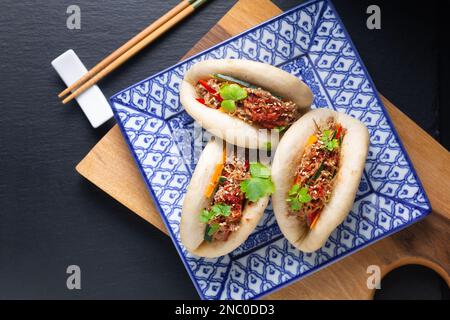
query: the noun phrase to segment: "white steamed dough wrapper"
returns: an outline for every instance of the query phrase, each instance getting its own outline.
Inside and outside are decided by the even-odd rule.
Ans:
[[[296,77],[280,69],[268,64],[248,60],[225,59],[221,60],[209,60],[196,63],[186,73],[180,88],[180,100],[186,111],[204,128],[220,138],[238,146],[254,149],[258,148],[265,149],[269,147],[275,148],[278,140],[271,139],[271,135],[264,133],[268,130],[259,130],[257,127],[227,113],[207,107],[195,99],[198,98],[195,87],[199,80],[207,79],[213,74],[222,74],[236,78],[267,90],[273,94],[295,103],[300,115],[308,111],[313,100],[313,94],[306,84]]]
[[[345,114],[326,109],[318,109],[309,112],[291,126],[280,141],[274,157],[272,168],[272,179],[275,184],[276,190],[272,196],[272,205],[279,227],[286,238],[296,247],[302,251],[309,252],[317,250],[323,246],[331,233],[345,218],[351,210],[364,168],[369,144],[369,133],[363,123]],[[308,138],[316,132],[315,122],[320,126],[325,124],[330,117],[345,128],[346,132],[341,145],[340,164],[334,183],[330,200],[325,206],[312,230],[294,215],[289,215],[286,199],[289,190],[293,184],[295,172],[300,163]]]
[[[217,164],[221,163],[223,159],[223,141],[219,139],[214,139],[207,144],[200,157],[190,183],[184,200],[180,226],[180,233],[181,241],[188,251],[195,255],[209,258],[218,257],[229,253],[241,245],[248,237],[257,225],[263,215],[264,211],[268,204],[269,196],[262,197],[257,201],[253,203],[246,202],[243,209],[242,216],[238,230],[232,232],[226,241],[215,241],[209,242],[204,239],[206,224],[200,221],[199,217],[202,210],[208,206],[209,200],[204,194],[204,191],[210,182]]]

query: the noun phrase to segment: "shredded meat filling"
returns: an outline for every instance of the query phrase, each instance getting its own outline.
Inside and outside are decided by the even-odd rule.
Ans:
[[[217,98],[217,94],[216,96],[206,90],[201,84],[197,84],[196,89],[197,94],[203,99],[204,99],[204,104],[209,107],[212,108],[217,109],[220,107],[221,103]],[[215,79],[209,79],[206,83],[213,89],[217,92],[219,92],[220,88],[219,81]]]
[[[231,206],[231,212],[229,216],[220,216],[216,217],[209,222],[210,225],[215,224],[219,224],[219,229],[214,234],[212,238],[215,240],[223,241],[227,240],[231,232],[238,230],[244,207],[244,194],[240,188],[240,183],[250,177],[249,166],[248,162],[235,157],[232,161],[225,163],[224,168],[222,173],[223,181],[219,182],[217,190],[213,196],[208,210],[215,204],[223,204]]]
[[[249,124],[253,124],[266,129],[273,129],[277,127],[286,127],[292,124],[299,116],[295,103],[291,101],[285,101],[273,95],[269,92],[260,88],[251,88],[243,87],[247,92],[247,98],[237,102],[237,108],[233,115]],[[208,107],[216,109],[220,108],[221,102],[217,93],[216,96],[207,90],[199,83],[196,87],[196,91],[199,97],[204,98],[204,104]],[[217,79],[211,78],[205,82],[218,93],[222,84],[227,82],[221,82]]]
[[[296,215],[304,223],[310,224],[312,219],[321,212],[330,199],[340,163],[340,151],[342,138],[346,131],[338,124],[334,120],[330,118],[327,122],[326,126],[322,128],[317,128],[316,136],[315,141],[306,147],[301,159],[300,164],[295,173],[294,185],[298,184],[300,188],[307,188],[310,200],[302,204],[299,210],[294,210],[290,207],[290,214]],[[327,148],[326,143],[323,138],[325,130],[334,136],[330,137],[337,140],[338,144],[331,150]]]

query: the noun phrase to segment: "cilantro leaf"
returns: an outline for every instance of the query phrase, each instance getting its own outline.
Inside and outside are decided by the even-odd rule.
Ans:
[[[297,195],[300,188],[300,185],[298,184],[294,184],[291,188],[288,193],[290,197],[291,196],[295,196]]]
[[[236,105],[234,100],[224,100],[221,102],[221,106],[223,110],[229,113],[231,113],[235,112],[236,109]]]
[[[289,204],[291,209],[295,211],[296,211],[300,210],[304,203],[307,203],[312,200],[311,196],[308,193],[308,187],[302,187],[301,189],[299,184],[294,184],[288,192],[288,196],[286,200]]]
[[[205,209],[203,210],[202,211],[200,217],[200,221],[206,223],[212,218],[212,212]]]
[[[339,146],[339,143],[337,139],[333,139],[327,143],[326,146],[327,150],[332,151]]]
[[[220,89],[220,96],[225,100],[232,100],[236,101],[241,100],[247,98],[247,91],[243,88],[237,84],[229,84],[222,86]]]
[[[214,204],[209,211],[205,209],[203,210],[202,211],[199,218],[201,222],[207,223],[213,219],[218,216],[229,216],[231,212],[231,206],[227,205],[219,204]]]
[[[275,190],[274,184],[270,178],[271,176],[271,170],[266,166],[260,163],[256,162],[252,162],[250,165],[250,170],[251,178],[241,182],[240,187],[246,198],[252,202],[255,202],[259,199],[267,195],[272,194]]]
[[[308,189],[307,187],[302,187],[298,193],[298,200],[302,203],[306,203],[312,200],[311,196],[308,193]]]
[[[328,142],[332,136],[332,131],[330,130],[324,130],[323,133],[323,135],[321,139],[324,143]]]
[[[212,235],[215,234],[220,227],[219,223],[208,224],[212,219],[218,216],[229,216],[231,213],[231,206],[227,205],[220,204],[216,204],[211,207],[211,210],[203,210],[200,216],[200,221],[207,223],[205,230],[204,236],[204,240],[208,241],[208,242],[212,241]]]
[[[323,142],[324,146],[328,151],[332,151],[339,146],[339,141],[333,137],[335,136],[332,130],[324,130],[322,136],[321,141]]]
[[[250,164],[250,172],[252,177],[266,178],[270,178],[271,174],[271,169],[262,164],[257,162],[253,162],[251,163]]]
[[[292,210],[296,211],[300,210],[303,204],[296,198],[290,198],[289,197],[288,202],[290,202],[290,206]]]
[[[255,177],[256,178],[251,178],[244,181],[240,184],[241,189],[245,194],[246,197],[249,201],[254,202],[267,195],[271,194],[275,191],[275,187],[273,183],[270,179]]]
[[[211,212],[213,212],[214,216],[229,216],[231,212],[231,206],[227,205],[220,204],[216,204],[211,208]]]

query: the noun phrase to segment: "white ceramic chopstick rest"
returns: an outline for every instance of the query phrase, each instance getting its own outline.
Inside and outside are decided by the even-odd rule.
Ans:
[[[77,97],[76,99],[81,108],[88,119],[93,128],[97,128],[111,118],[113,115],[111,108],[107,100],[97,85],[94,85],[88,89]],[[70,49],[53,60],[51,63],[54,68],[68,87],[72,84],[88,72],[88,71],[74,51]]]

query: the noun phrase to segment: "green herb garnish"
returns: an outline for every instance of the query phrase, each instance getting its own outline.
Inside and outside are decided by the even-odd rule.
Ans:
[[[296,211],[300,210],[304,203],[308,203],[312,200],[311,196],[308,193],[308,187],[302,187],[301,189],[299,184],[294,184],[291,188],[288,193],[288,197],[286,201],[289,202],[290,206],[292,210]]]
[[[223,110],[229,113],[234,113],[236,109],[236,105],[234,100],[224,100],[221,102],[221,106]]]
[[[232,100],[236,101],[241,100],[247,98],[247,91],[243,88],[240,86],[236,84],[226,84],[228,85],[223,85],[220,89],[220,96],[225,100]]]
[[[231,206],[227,205],[220,204],[216,204],[212,206],[210,210],[205,209],[201,212],[200,217],[200,221],[206,223],[207,223],[214,218],[218,216],[229,216],[231,212]]]
[[[275,129],[276,130],[279,132],[282,132],[286,130],[288,128],[285,126],[276,126]]]
[[[331,130],[324,130],[323,133],[321,140],[323,142],[324,146],[328,151],[332,151],[338,147],[339,145],[339,141],[335,138],[333,137],[335,136],[333,131]]]
[[[252,202],[255,202],[261,198],[265,196],[274,192],[274,185],[272,181],[268,179],[260,178],[251,178],[244,181],[240,184],[241,189],[245,194],[246,198]]]
[[[245,196],[249,201],[254,202],[267,195],[272,194],[275,190],[274,184],[270,178],[271,173],[269,168],[257,162],[252,162],[254,163],[250,163],[250,170],[251,178],[241,182],[240,187]]]
[[[271,174],[271,170],[263,164],[255,162],[257,163],[254,163],[250,164],[250,173],[252,177],[265,178],[270,178]]]
[[[266,142],[265,147],[265,148],[267,151],[271,151],[272,146],[271,143],[272,142]]]
[[[221,87],[219,92],[222,99],[221,106],[225,112],[233,113],[236,109],[236,101],[242,100],[246,98],[247,98],[247,91],[243,88],[237,84],[233,83],[234,84],[226,84]]]
[[[300,202],[305,203],[306,203],[312,200],[311,196],[308,193],[308,188],[306,187],[302,187],[304,188],[301,188],[298,194],[298,198]]]

